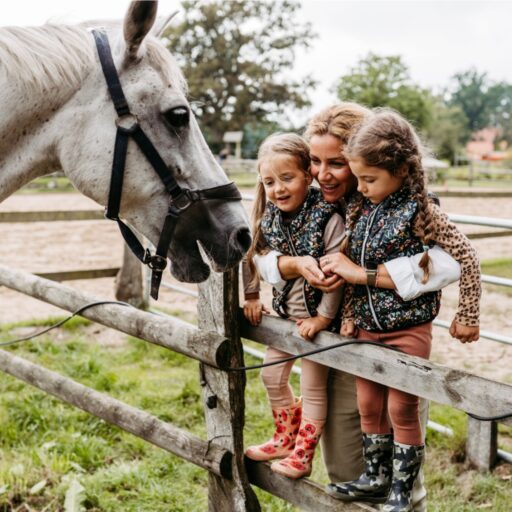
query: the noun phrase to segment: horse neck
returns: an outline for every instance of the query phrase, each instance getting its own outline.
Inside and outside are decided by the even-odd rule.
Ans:
[[[3,92],[0,102],[0,202],[27,183],[37,177],[59,169],[59,163],[53,150],[56,134],[54,129],[55,119],[59,112],[73,94],[73,90],[55,90],[48,94],[33,94],[29,97],[23,89],[14,87],[0,81],[0,88]]]
[[[17,73],[5,65],[0,71],[0,201],[36,177],[59,169],[59,163],[54,150],[57,134],[55,128],[55,119],[80,87],[80,83],[88,68],[84,65],[80,71],[82,75],[75,80],[57,80],[51,77],[42,79],[34,86],[34,77],[25,72]],[[0,30],[0,41],[4,34]],[[12,44],[12,38],[8,40]]]

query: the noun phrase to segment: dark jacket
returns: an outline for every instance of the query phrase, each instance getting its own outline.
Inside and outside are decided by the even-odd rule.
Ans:
[[[423,251],[422,241],[413,234],[414,219],[417,213],[417,204],[408,189],[402,188],[377,205],[365,199],[362,212],[350,236],[349,253],[351,260],[366,268],[369,262],[379,264],[403,256],[411,256]],[[427,293],[411,301],[405,301],[393,290],[356,285],[353,291],[353,305],[355,324],[365,330],[384,332],[398,330],[431,321],[438,315],[440,303],[440,292]]]
[[[312,256],[317,259],[324,254],[325,250],[323,237],[326,226],[333,214],[337,212],[337,207],[323,200],[320,189],[311,187],[304,203],[300,210],[288,224],[284,222],[281,211],[272,203],[268,202],[261,223],[262,232],[269,247],[286,255],[295,256]],[[321,299],[322,292],[314,288],[305,281],[304,286],[304,293],[307,310],[312,317],[317,315],[316,309]],[[289,280],[281,292],[273,287],[273,308],[281,317],[286,317],[285,309],[286,297],[293,284],[293,280]]]

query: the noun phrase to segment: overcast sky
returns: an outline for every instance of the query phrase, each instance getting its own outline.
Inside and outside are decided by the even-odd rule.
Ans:
[[[359,59],[370,51],[383,55],[400,54],[410,69],[413,80],[424,87],[440,88],[447,85],[450,77],[455,73],[473,67],[486,72],[492,80],[512,82],[512,34],[510,28],[512,20],[512,1],[490,1],[408,0],[398,1],[376,0],[371,1],[319,0],[303,0],[303,20],[312,22],[313,30],[319,35],[309,53],[299,52],[295,72],[298,77],[309,73],[321,83],[312,96],[314,108],[318,109],[336,99],[330,90],[338,77],[347,72]],[[61,0],[20,0],[13,2],[2,2],[1,25],[38,25],[48,20],[70,22],[102,18],[122,18],[129,2],[122,0],[83,0],[79,1]],[[160,14],[170,13],[179,6],[179,1],[163,0],[160,6]]]

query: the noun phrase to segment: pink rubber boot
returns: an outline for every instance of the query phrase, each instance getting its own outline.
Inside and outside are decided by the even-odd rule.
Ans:
[[[296,479],[310,475],[312,470],[312,463],[315,450],[320,438],[325,422],[326,421],[311,420],[303,417],[301,422],[299,431],[293,452],[287,458],[272,463],[271,469],[275,472],[293,479]]]
[[[291,407],[276,409],[272,410],[273,417],[276,428],[272,438],[264,444],[247,447],[245,454],[248,458],[258,461],[266,461],[278,458],[282,458],[291,454],[295,445],[295,440],[298,433],[301,420],[302,410],[302,404],[300,399],[296,399],[295,405]]]

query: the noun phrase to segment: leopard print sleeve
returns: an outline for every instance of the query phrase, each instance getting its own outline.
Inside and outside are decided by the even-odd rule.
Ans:
[[[466,236],[449,220],[447,215],[441,211],[437,205],[430,203],[434,227],[434,235],[436,243],[456,260],[461,265],[461,276],[459,286],[459,303],[455,319],[457,323],[470,327],[479,326],[481,287],[481,275],[479,258],[474,248]]]

